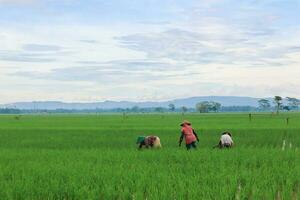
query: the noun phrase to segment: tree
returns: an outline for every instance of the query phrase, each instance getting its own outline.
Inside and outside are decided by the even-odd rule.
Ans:
[[[155,112],[163,112],[164,109],[161,107],[156,107],[155,110]]]
[[[184,113],[188,111],[188,108],[184,106],[181,107],[182,113],[183,116],[184,114]]]
[[[131,112],[139,112],[140,108],[138,106],[134,106],[131,108]]]
[[[286,111],[290,111],[291,110],[289,106],[283,106],[282,109]]]
[[[184,113],[188,111],[188,108],[184,106],[182,106],[181,109],[183,113]]]
[[[210,102],[210,110],[215,111],[213,112],[218,112],[221,108],[221,104],[217,102],[212,102],[214,101]]]
[[[281,109],[282,103],[282,97],[280,96],[275,96],[274,99],[274,101],[276,105],[276,113],[279,114],[279,110]]]
[[[216,112],[218,112],[221,108],[221,104],[217,102],[211,101],[202,101],[204,102],[197,103],[196,106],[196,110],[200,112],[201,113],[207,113],[211,111]]]
[[[210,109],[210,102],[206,101],[202,101],[204,102],[200,102],[196,104],[196,110],[200,112],[201,113],[208,113]]]
[[[286,99],[288,103],[289,108],[293,110],[297,110],[298,111],[299,110],[300,100],[296,98],[288,97],[286,97]]]
[[[173,112],[175,111],[175,105],[171,103],[171,104],[168,105],[170,111]]]
[[[264,111],[267,110],[269,110],[271,107],[270,101],[266,99],[261,99],[258,101],[259,107],[260,109]]]

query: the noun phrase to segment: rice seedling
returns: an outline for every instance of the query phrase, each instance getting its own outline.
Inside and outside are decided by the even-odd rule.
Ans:
[[[300,143],[300,114],[282,114],[278,116],[271,116],[267,114],[253,114],[250,122],[248,114],[187,114],[183,115],[179,114],[164,114],[163,119],[161,115],[148,114],[124,115],[103,115],[99,116],[87,115],[25,115],[16,120],[14,116],[8,115],[0,116],[0,199],[300,199],[300,154],[298,150]],[[191,121],[199,136],[200,140],[197,150],[191,151],[178,147],[180,132],[179,123],[184,119]],[[137,135],[159,135],[163,148],[159,150],[137,150],[135,143]],[[231,131],[236,145],[234,148],[222,150],[211,148],[218,143],[221,132],[226,130]],[[290,120],[287,127],[285,121],[288,116]]]

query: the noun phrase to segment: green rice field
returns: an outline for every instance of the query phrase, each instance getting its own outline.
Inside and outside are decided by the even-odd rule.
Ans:
[[[158,199],[217,199],[300,199],[300,114],[288,113],[273,115],[268,113],[260,114],[253,114],[250,121],[248,113],[234,114],[215,114],[188,114],[184,116],[180,114],[135,114],[123,116],[122,114],[76,115],[24,115],[19,118],[13,115],[0,115],[0,199],[36,199],[40,200],[47,199]],[[197,150],[187,151],[184,146],[179,147],[178,142],[180,135],[180,122],[185,119],[191,121],[200,139]],[[135,143],[138,135],[156,135],[160,137],[163,148],[158,150],[146,149],[139,151]],[[222,131],[232,131],[235,148],[221,150],[212,148],[218,141]]]

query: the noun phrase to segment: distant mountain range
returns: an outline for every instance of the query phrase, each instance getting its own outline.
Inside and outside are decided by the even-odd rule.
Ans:
[[[141,108],[158,107],[168,107],[169,104],[172,103],[177,107],[185,106],[189,108],[194,108],[198,102],[207,101],[213,101],[218,102],[222,104],[222,106],[246,106],[257,107],[259,103],[257,103],[260,98],[245,97],[229,96],[203,96],[199,97],[194,97],[179,99],[168,101],[157,102],[153,101],[140,102],[122,101],[106,101],[102,102],[80,103],[70,103],[55,101],[46,101],[24,102],[19,102],[10,104],[6,104],[0,105],[0,107],[5,108],[30,109],[45,109],[49,110],[62,109],[74,109],[78,110],[91,109],[102,109],[125,108],[131,108],[137,106]]]

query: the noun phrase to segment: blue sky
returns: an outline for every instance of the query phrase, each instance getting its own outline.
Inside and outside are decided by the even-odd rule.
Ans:
[[[213,95],[228,95],[262,97],[278,95],[300,97],[299,91],[300,83],[300,0],[189,0],[185,1],[177,0],[59,0],[0,0],[0,103],[39,100],[83,101],[124,100],[164,100],[183,97]]]

